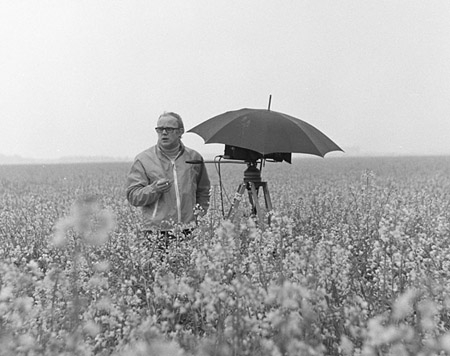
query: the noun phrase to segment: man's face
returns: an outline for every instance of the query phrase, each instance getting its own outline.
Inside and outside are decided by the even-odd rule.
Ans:
[[[180,129],[178,123],[177,119],[171,116],[164,116],[159,118],[157,122],[157,128],[176,128],[172,132],[168,132],[168,130],[163,130],[162,132],[158,132],[158,143],[162,148],[171,149],[176,148],[179,144],[179,140],[183,132],[183,129]]]

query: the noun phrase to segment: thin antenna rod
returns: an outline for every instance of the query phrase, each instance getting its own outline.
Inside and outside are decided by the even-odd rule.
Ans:
[[[268,110],[270,111],[271,106],[271,102],[272,96],[270,93],[269,97]]]

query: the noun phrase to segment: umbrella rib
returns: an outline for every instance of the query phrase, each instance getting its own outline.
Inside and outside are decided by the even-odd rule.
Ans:
[[[303,122],[298,119],[294,119],[287,115],[281,114],[290,124],[285,126],[282,130],[282,136],[286,146],[292,148],[285,151],[290,153],[295,152],[300,153],[304,153],[318,155],[322,156],[321,152],[316,148],[316,146],[309,136],[305,132],[301,135],[293,136],[292,133],[299,129],[303,129],[296,121]],[[298,147],[299,141],[302,141],[304,148],[302,149],[296,149],[292,147]],[[275,152],[282,152],[280,149]],[[269,153],[274,153],[273,151]]]
[[[286,118],[287,118],[292,122],[297,125],[296,121],[301,124],[301,128],[305,133],[305,135],[315,149],[315,154],[320,155],[322,158],[327,153],[334,150],[342,150],[335,143],[319,130],[310,124],[304,121],[290,116],[286,114],[281,114]]]

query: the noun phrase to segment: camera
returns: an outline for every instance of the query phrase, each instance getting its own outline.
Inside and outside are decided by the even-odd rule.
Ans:
[[[260,159],[268,160],[276,162],[280,162],[285,161],[291,164],[292,160],[292,153],[278,153],[262,154],[258,152],[248,149],[229,145],[225,145],[224,158],[235,160],[242,160],[246,162],[254,162]]]

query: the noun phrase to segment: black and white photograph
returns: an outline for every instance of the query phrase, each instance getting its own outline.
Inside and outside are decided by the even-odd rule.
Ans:
[[[164,0],[0,0],[0,356],[450,356],[450,0]]]

